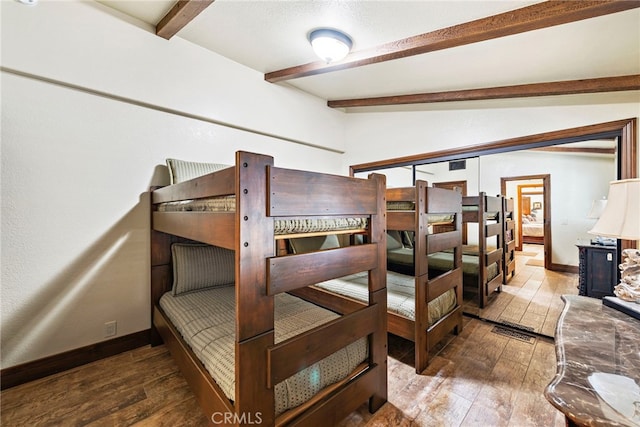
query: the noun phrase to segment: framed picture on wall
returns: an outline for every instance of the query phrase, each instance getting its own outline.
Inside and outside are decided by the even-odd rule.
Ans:
[[[542,203],[540,202],[534,202],[532,207],[534,210],[537,209],[541,209],[542,207]]]

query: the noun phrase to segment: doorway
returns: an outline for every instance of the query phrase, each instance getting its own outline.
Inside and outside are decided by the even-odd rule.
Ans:
[[[516,214],[517,242],[516,246],[517,250],[521,250],[523,243],[540,244],[544,244],[544,219],[543,215],[544,191],[541,179],[538,183],[517,185],[517,201]]]
[[[538,244],[542,243],[544,247],[544,268],[550,270],[554,269],[551,259],[552,250],[551,227],[551,195],[550,174],[537,175],[506,177],[501,177],[501,194],[507,196],[511,195],[516,201],[515,206],[517,211],[515,217],[518,230],[517,234],[518,238],[516,249],[522,251],[522,245],[525,239],[523,235],[523,217],[533,218],[532,211],[537,210],[538,212],[537,216],[541,216],[541,236],[537,238],[528,236],[526,238],[527,241],[532,241]],[[515,191],[508,191],[508,188],[515,188]],[[535,200],[531,197],[535,195]],[[529,203],[527,207],[527,200]]]

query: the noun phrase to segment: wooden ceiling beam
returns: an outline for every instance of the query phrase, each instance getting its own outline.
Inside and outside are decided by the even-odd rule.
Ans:
[[[410,104],[480,100],[560,95],[621,91],[640,90],[640,75],[623,76],[539,83],[487,88],[427,93],[368,98],[356,99],[332,100],[327,102],[328,106],[334,108],[363,107]]]
[[[585,1],[547,1],[500,14],[410,37],[360,51],[353,52],[340,62],[328,64],[322,61],[315,62],[266,73],[264,79],[272,83],[363,66],[483,41],[582,20],[640,7],[640,1],[617,0],[601,1]]]
[[[552,146],[544,147],[534,148],[531,150],[539,151],[552,152],[573,153],[588,154],[611,155],[615,155],[617,149],[613,148],[607,148],[585,147],[572,147]]]
[[[213,0],[179,0],[171,9],[160,21],[156,26],[156,35],[164,38],[168,40],[195,18],[199,14],[211,4],[215,1]]]

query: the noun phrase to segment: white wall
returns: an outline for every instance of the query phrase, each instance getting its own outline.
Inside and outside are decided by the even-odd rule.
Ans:
[[[422,110],[414,110],[398,108],[394,111],[353,112],[348,114],[346,137],[346,154],[343,158],[345,166],[425,153],[494,142],[512,138],[636,117],[640,117],[640,91],[584,95],[552,96],[541,98],[443,103],[414,108]]]
[[[636,117],[640,117],[640,96],[637,92],[549,97],[542,99],[455,103],[429,106],[422,111],[362,112],[348,114],[347,131],[347,151],[343,159],[350,165],[370,162],[492,142],[523,136]],[[516,162],[486,162],[482,157],[480,165],[480,185],[487,194],[500,194],[500,177],[550,173],[552,169],[552,201],[554,224],[552,229],[553,247],[552,262],[561,264],[577,265],[576,237],[589,237],[584,231],[593,222],[580,216],[587,213],[593,199],[607,194],[608,182],[616,177],[604,173],[584,174],[585,167],[569,159],[565,165],[558,163],[552,165],[545,159],[521,158]]]
[[[161,166],[167,157],[231,164],[236,149],[272,154],[276,165],[345,175],[339,153],[344,147],[344,114],[327,108],[323,101],[285,87],[264,82],[262,75],[175,37],[170,42],[157,37],[142,25],[133,25],[106,13],[104,7],[94,3],[41,1],[37,7],[27,7],[13,1],[2,1],[2,143],[1,288],[2,368],[105,340],[103,328],[106,321],[117,320],[117,337],[150,327],[149,270],[149,207],[144,193],[151,184],[166,183],[166,171]],[[320,149],[211,123],[223,122],[331,149]],[[101,97],[91,91],[105,92]]]
[[[556,153],[523,151],[485,156],[480,157],[480,178],[481,186],[489,194],[500,194],[500,178],[518,176],[550,174],[551,198],[551,211],[552,263],[556,264],[578,266],[578,252],[575,245],[578,239],[587,239],[594,237],[586,233],[595,225],[595,220],[586,218],[593,201],[607,195],[609,182],[616,179],[616,171],[614,160],[610,158],[585,156],[575,156]]]

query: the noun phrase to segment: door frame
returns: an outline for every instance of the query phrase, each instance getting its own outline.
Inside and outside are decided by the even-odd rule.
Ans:
[[[527,184],[517,185],[517,193],[518,201],[517,199],[518,212],[519,216],[516,220],[516,224],[518,229],[518,243],[515,250],[522,250],[522,246],[524,242],[523,230],[521,218],[525,211],[523,203],[523,197],[531,195],[542,195],[544,202],[544,189],[542,183],[536,183],[534,184]],[[542,191],[537,191],[533,192],[527,191],[522,191],[525,189],[538,189],[541,188],[543,189]]]
[[[564,271],[561,265],[552,263],[551,255],[552,253],[551,219],[551,187],[550,174],[543,174],[539,175],[531,175],[507,177],[501,177],[501,194],[506,196],[506,192],[507,182],[514,181],[521,181],[542,180],[543,196],[543,212],[544,220],[543,224],[544,234],[544,268],[550,270]],[[521,230],[519,235],[520,239],[519,244],[522,249],[522,243]],[[518,224],[522,221],[518,220]]]

